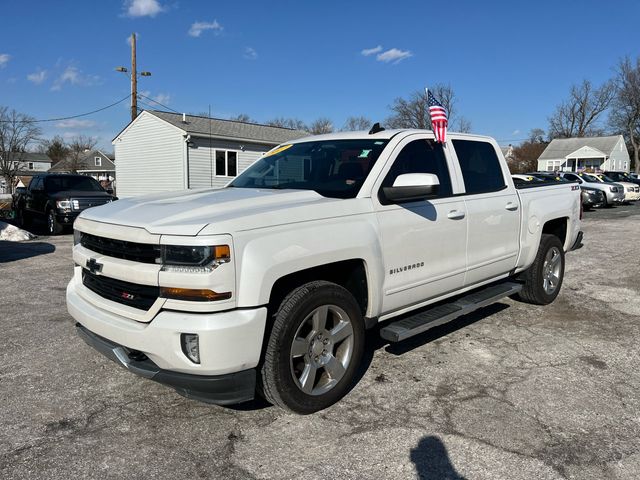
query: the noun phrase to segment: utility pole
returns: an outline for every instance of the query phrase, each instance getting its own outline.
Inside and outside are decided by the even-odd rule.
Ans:
[[[131,120],[133,121],[137,116],[137,76],[136,53],[136,34],[132,32],[131,39]]]
[[[131,84],[131,121],[135,120],[137,116],[137,99],[138,95],[137,88],[137,82],[138,78],[137,69],[136,42],[136,34],[132,32],[131,39],[131,72],[130,76]],[[120,66],[115,68],[116,71],[129,75],[127,67]],[[139,74],[146,77],[151,76],[151,72],[147,71],[144,71]]]

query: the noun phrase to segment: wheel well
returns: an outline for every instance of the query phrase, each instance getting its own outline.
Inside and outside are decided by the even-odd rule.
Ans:
[[[277,280],[271,291],[269,302],[270,307],[275,308],[279,305],[287,294],[293,289],[306,283],[316,280],[323,280],[338,284],[350,292],[354,297],[360,307],[363,317],[366,313],[368,302],[368,288],[365,265],[363,259],[353,259],[332,263],[303,270],[289,274]]]
[[[558,237],[563,245],[565,244],[566,235],[567,231],[567,226],[568,218],[559,218],[557,219],[551,220],[545,223],[543,227],[542,233],[554,235]]]

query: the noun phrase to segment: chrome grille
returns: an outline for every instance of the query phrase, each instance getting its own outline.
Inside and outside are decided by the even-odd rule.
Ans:
[[[93,207],[103,205],[110,202],[111,200],[110,198],[100,197],[85,197],[81,198],[72,198],[71,201],[73,210],[79,210],[81,211]]]

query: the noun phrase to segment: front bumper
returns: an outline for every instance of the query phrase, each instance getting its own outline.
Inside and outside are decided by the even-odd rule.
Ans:
[[[100,308],[90,301],[92,293],[73,277],[67,288],[67,307],[70,314],[86,331],[112,345],[108,350],[110,359],[115,355],[119,364],[127,363],[125,352],[139,352],[149,359],[142,364],[129,362],[125,367],[135,373],[172,386],[182,394],[216,403],[230,403],[249,399],[244,387],[233,387],[239,382],[245,386],[254,381],[247,377],[256,374],[243,373],[256,367],[260,359],[267,314],[266,307],[207,313],[161,310],[147,323],[137,321],[117,313]],[[199,339],[200,364],[193,363],[182,351],[181,333],[197,334]],[[232,386],[232,394],[226,395],[221,391]],[[119,360],[114,350],[120,352]],[[97,349],[106,354],[104,348]],[[172,381],[176,378],[180,379],[178,383]],[[152,373],[146,373],[148,366]],[[97,348],[94,341],[91,345]]]
[[[195,375],[169,371],[161,369],[145,356],[136,351],[132,351],[93,333],[77,322],[76,329],[79,336],[88,344],[113,361],[119,364],[133,373],[143,377],[172,387],[180,394],[186,397],[205,402],[224,405],[244,402],[254,399],[256,379],[256,373],[255,368],[225,375],[209,376]]]
[[[57,222],[62,225],[69,226],[73,225],[75,220],[81,212],[61,212],[60,210],[56,210],[56,216]]]

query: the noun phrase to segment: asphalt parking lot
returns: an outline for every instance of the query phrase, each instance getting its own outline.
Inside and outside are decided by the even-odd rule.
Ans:
[[[640,236],[640,204],[584,213],[585,247],[568,255],[565,282],[558,300],[548,307],[536,307],[506,300],[392,348],[371,334],[361,381],[344,400],[327,410],[307,417],[288,415],[259,401],[233,409],[193,402],[158,384],[136,377],[93,351],[77,337],[65,306],[64,290],[71,275],[71,236],[43,237],[25,243],[0,243],[0,478],[82,478],[343,479],[463,479],[640,478],[640,293],[638,243]]]

